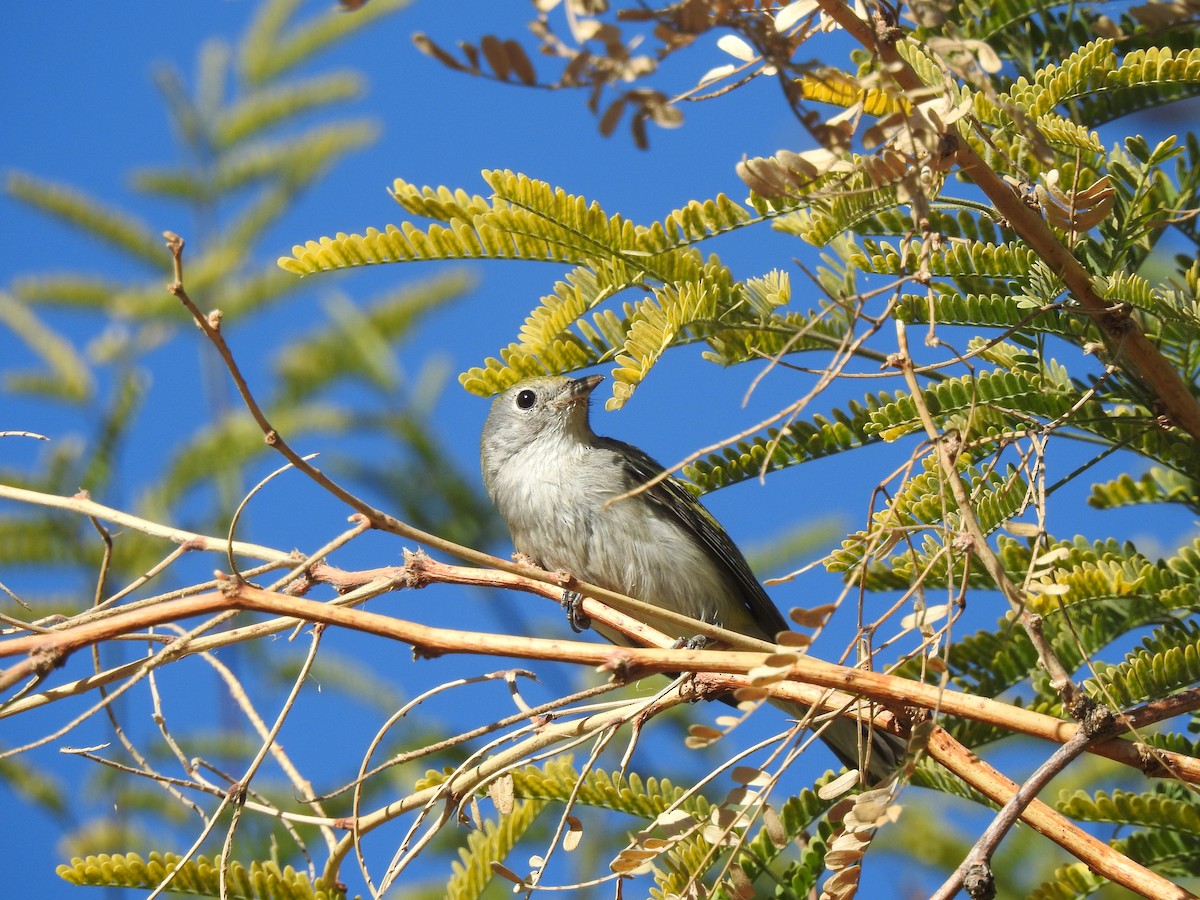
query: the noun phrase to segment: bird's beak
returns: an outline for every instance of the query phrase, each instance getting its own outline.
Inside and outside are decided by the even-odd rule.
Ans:
[[[560,401],[563,406],[585,403],[594,389],[604,380],[604,375],[594,374],[570,381]]]

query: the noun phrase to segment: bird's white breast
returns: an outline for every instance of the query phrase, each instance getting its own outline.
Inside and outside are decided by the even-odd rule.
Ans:
[[[566,439],[553,453],[539,443],[515,452],[497,472],[490,490],[509,528],[516,549],[549,570],[568,572],[580,579],[711,623],[760,631],[750,621],[736,587],[679,520],[643,495],[605,504],[634,486],[614,450]],[[676,637],[692,637],[664,624],[661,628]],[[728,622],[731,610],[747,621]]]

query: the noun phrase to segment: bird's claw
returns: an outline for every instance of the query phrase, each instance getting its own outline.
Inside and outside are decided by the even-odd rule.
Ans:
[[[564,590],[561,603],[567,614],[567,621],[574,633],[580,633],[589,629],[591,624],[591,619],[582,609],[583,596],[576,591]]]
[[[701,635],[695,635],[689,638],[677,638],[672,647],[672,649],[700,650],[704,649],[712,643],[708,637]]]

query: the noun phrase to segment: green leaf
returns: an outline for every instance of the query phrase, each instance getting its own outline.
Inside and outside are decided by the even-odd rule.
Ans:
[[[154,852],[145,860],[136,854],[104,854],[72,859],[70,865],[60,865],[57,870],[60,877],[71,884],[151,890],[158,887],[171,872],[178,868],[171,882],[173,891],[213,897],[222,895],[219,861],[197,855],[180,866],[181,857],[175,854]],[[281,867],[273,861],[244,863],[233,860],[228,865],[225,884],[228,896],[237,900],[341,900],[345,895],[344,890],[326,884],[319,877],[314,883],[304,872],[296,872],[291,866]]]
[[[170,257],[162,237],[130,214],[108,205],[74,188],[19,172],[11,172],[7,180],[6,189],[14,198],[125,252],[144,263],[165,271],[169,265]]]
[[[0,291],[0,322],[45,364],[46,369],[39,371],[7,371],[4,376],[5,389],[14,393],[56,398],[74,403],[83,403],[90,400],[95,390],[94,378],[86,361],[67,339],[57,333],[36,317],[26,304],[9,294]]]
[[[526,832],[533,826],[539,814],[547,804],[542,800],[525,800],[514,803],[512,811],[494,820],[485,822],[482,829],[469,832],[465,846],[458,849],[459,860],[452,862],[452,873],[447,883],[445,896],[454,900],[480,897],[496,875],[492,864],[504,860]]]
[[[409,5],[409,0],[373,0],[348,14],[334,5],[304,22],[287,28],[298,5],[297,0],[275,0],[263,4],[240,44],[238,50],[238,65],[241,76],[251,85],[267,84],[295,68],[311,61],[315,55]]]

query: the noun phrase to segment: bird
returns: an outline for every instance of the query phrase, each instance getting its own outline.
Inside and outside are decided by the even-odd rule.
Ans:
[[[774,643],[776,635],[789,627],[727,532],[682,482],[669,476],[624,499],[617,499],[662,475],[665,468],[636,446],[594,433],[590,421],[590,397],[604,376],[595,374],[577,378],[559,375],[525,378],[494,398],[481,434],[481,468],[485,489],[506,524],[517,552],[545,570],[566,572],[580,580],[754,638]],[[897,769],[906,749],[903,740],[872,728],[868,757],[867,780],[877,784]],[[820,736],[844,765],[857,769],[860,758],[860,728],[856,722],[841,716],[829,722]],[[650,620],[646,623],[683,642],[696,639],[670,623]],[[807,714],[807,707],[786,701],[772,701],[797,718]],[[627,637],[599,626],[600,634],[614,643],[630,644]]]

